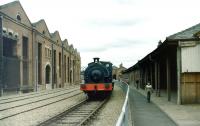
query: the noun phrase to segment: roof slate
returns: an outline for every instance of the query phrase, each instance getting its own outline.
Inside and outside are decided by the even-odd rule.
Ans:
[[[6,8],[14,5],[15,4],[20,4],[20,2],[18,1],[14,1],[3,5],[0,5],[0,9]]]
[[[167,39],[174,40],[190,39],[195,39],[195,37],[196,39],[195,34],[200,31],[200,23],[198,24],[193,26],[187,29],[172,35],[168,37],[167,38]]]

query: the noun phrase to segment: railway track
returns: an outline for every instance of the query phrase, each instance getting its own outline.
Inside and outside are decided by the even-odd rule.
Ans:
[[[72,89],[72,90],[64,92],[60,93],[62,94],[57,94],[54,96],[47,97],[43,98],[35,99],[35,100],[31,102],[23,103],[23,101],[22,99],[18,105],[18,103],[19,101],[16,102],[16,101],[12,103],[17,103],[15,104],[7,103],[1,104],[0,109],[0,121],[8,118],[12,117],[28,112],[33,111],[40,108],[45,107],[52,104],[57,103],[70,98],[78,95],[83,94],[79,92],[79,89]]]
[[[69,87],[71,88],[60,89],[54,90],[56,91],[51,91],[47,92],[45,89],[45,91],[37,92],[30,93],[21,95],[13,96],[9,97],[11,96],[9,96],[5,98],[0,98],[0,104],[2,104],[14,102],[23,100],[30,99],[37,97],[48,95],[57,93],[62,92],[66,90],[68,90],[73,88],[75,87]]]
[[[102,107],[108,100],[108,98],[102,101],[93,101],[85,100],[77,104],[63,112],[45,121],[38,124],[37,126],[58,126],[62,125],[71,126],[79,126],[83,125]]]
[[[76,91],[78,91],[78,89],[74,89],[74,90],[66,92],[65,92],[58,94],[54,94],[51,96],[38,98],[36,97],[35,99],[31,99],[27,101],[28,100],[21,100],[17,102],[15,100],[14,104],[9,102],[7,104],[7,102],[2,104],[0,108],[0,112],[3,111],[15,108],[20,107],[31,104],[43,101],[45,101],[56,98],[58,97],[67,95]]]

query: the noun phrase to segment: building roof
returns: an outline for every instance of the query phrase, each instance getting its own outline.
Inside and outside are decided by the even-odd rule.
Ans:
[[[113,66],[113,69],[117,69],[119,68],[114,65]]]
[[[169,40],[181,40],[184,39],[182,40],[189,39],[196,39],[196,38],[195,34],[199,32],[200,30],[200,23],[198,24],[193,26],[180,32],[174,34],[166,38]]]
[[[128,73],[136,69],[138,69],[139,66],[137,66],[143,62],[151,60],[152,56],[152,55],[156,55],[159,51],[163,50],[164,46],[165,48],[167,44],[171,44],[172,41],[173,45],[177,45],[175,44],[179,41],[177,40],[186,40],[199,39],[198,35],[200,35],[200,23],[198,24],[193,26],[189,28],[179,32],[167,37],[165,41],[164,42],[160,42],[159,40],[159,44],[156,49],[155,49],[144,57],[138,62],[123,72],[124,73]]]
[[[137,62],[136,64],[130,67],[121,73],[124,73],[122,74],[128,73],[139,68],[139,66]]]
[[[40,19],[40,20],[31,24],[34,26],[35,26],[40,23],[44,21],[44,19]]]
[[[62,41],[60,36],[59,31],[56,30],[55,32],[50,34],[52,39],[56,42],[59,42],[60,45],[62,45]]]
[[[11,7],[15,4],[20,4],[20,2],[18,1],[12,1],[14,2],[7,3],[3,5],[0,5],[0,9],[6,8],[11,6]]]
[[[48,37],[51,37],[51,35],[48,28],[46,23],[44,19],[40,19],[39,21],[32,23],[33,27],[38,27],[36,26],[41,27],[37,25],[42,24],[47,28],[42,29],[46,31],[45,32],[47,31]],[[37,31],[40,32],[42,31]]]
[[[6,13],[2,11],[5,9],[6,9],[18,6],[21,7],[18,9],[21,9],[23,14],[24,14],[25,19],[27,19],[28,23],[29,24],[24,24],[24,23],[22,24],[29,26],[30,27],[32,25],[30,20],[24,9],[21,4],[20,1],[16,0],[17,1],[12,1],[12,2],[1,5],[0,6],[0,12],[12,18],[12,19],[16,19]]]
[[[59,32],[57,30],[56,31],[54,31],[54,33],[50,33],[51,35],[52,39],[53,37],[57,37],[58,36],[60,38]],[[60,40],[62,40],[60,39]]]

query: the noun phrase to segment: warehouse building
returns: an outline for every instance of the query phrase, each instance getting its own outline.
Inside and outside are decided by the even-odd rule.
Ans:
[[[200,24],[197,25],[167,37],[165,41],[163,42],[160,41],[157,48],[143,58],[134,65],[126,70],[127,71],[123,72],[129,76],[131,85],[145,89],[144,88],[148,81],[152,84],[157,96],[162,96],[162,92],[166,92],[164,93],[167,94],[166,98],[168,101],[175,102],[178,104],[200,103],[200,44]]]
[[[35,23],[31,23],[26,13],[18,0],[10,3],[0,6],[0,64],[0,86],[1,92],[12,91],[16,91],[25,92],[56,88],[64,87],[73,84],[78,84],[80,81],[80,68],[81,62],[80,53],[72,46],[74,45],[69,45],[66,38],[63,42],[61,39],[58,31],[53,32],[55,33],[50,33],[46,24],[44,20],[41,20]]]
[[[113,79],[119,80],[122,79],[122,71],[126,70],[127,69],[123,66],[122,62],[119,66],[120,67],[113,66],[112,75]]]

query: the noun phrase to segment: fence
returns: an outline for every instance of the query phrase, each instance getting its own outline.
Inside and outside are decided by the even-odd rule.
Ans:
[[[125,93],[126,91],[126,96],[124,104],[122,108],[122,111],[120,115],[116,124],[116,126],[128,126],[129,122],[129,115],[128,117],[129,113],[129,110],[128,112],[129,108],[128,104],[129,94],[129,85],[127,83],[123,82],[121,83],[124,85],[121,86],[124,91]]]

